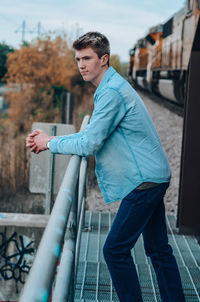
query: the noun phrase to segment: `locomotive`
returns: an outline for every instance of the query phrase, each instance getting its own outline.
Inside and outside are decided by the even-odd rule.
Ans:
[[[200,0],[186,0],[184,7],[176,13],[163,24],[160,24],[150,28],[146,36],[138,40],[134,47],[130,51],[129,76],[130,80],[135,84],[165,98],[183,105],[184,101],[187,76],[187,72],[188,68],[193,41],[195,35],[200,14]]]

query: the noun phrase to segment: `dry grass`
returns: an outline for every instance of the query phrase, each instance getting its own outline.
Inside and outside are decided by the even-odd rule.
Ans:
[[[0,195],[11,195],[15,193],[22,188],[26,189],[28,185],[29,165],[29,150],[26,149],[25,144],[25,135],[21,135],[14,139],[10,129],[7,129],[6,132],[0,133],[0,144],[1,148],[0,157]]]

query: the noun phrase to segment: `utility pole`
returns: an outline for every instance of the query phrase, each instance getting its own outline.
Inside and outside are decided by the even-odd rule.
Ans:
[[[37,33],[37,39],[39,39],[42,33],[45,33],[46,31],[42,26],[40,20],[37,24],[37,25],[32,31],[32,33]]]
[[[22,24],[16,31],[15,29],[15,33],[22,33],[22,44],[24,44],[25,40],[25,33],[27,33],[32,34],[37,33],[37,38],[39,39],[43,30],[44,33],[46,31],[42,28],[41,23],[42,22],[38,22],[37,27],[36,27],[32,30],[28,29],[26,23],[26,22],[27,21],[23,20]]]
[[[31,33],[33,32],[28,29],[26,29],[26,22],[27,21],[23,20],[22,25],[14,32],[16,33],[20,33],[18,32],[22,33],[22,44],[24,44],[25,40],[25,34],[26,32]]]
[[[25,19],[22,24],[22,44],[25,40],[25,36],[26,24]]]
[[[42,23],[38,22],[38,26],[37,35],[38,40],[39,39],[41,34],[41,24]]]

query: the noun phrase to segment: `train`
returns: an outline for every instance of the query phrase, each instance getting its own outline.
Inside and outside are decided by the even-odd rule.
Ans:
[[[130,51],[129,74],[130,81],[142,88],[150,91],[150,92],[161,96],[180,105],[184,105],[185,95],[186,91],[187,73],[193,41],[197,28],[200,17],[200,0],[186,0],[184,7],[177,12],[172,16],[163,24],[159,24],[148,29],[147,33],[143,38],[139,39]]]

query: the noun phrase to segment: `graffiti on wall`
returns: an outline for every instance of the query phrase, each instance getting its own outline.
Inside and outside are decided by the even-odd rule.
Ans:
[[[30,240],[25,236],[20,235],[15,232],[10,235],[7,234],[7,228],[5,227],[4,231],[0,233],[0,279],[9,280],[13,279],[15,281],[16,289],[16,293],[18,293],[18,282],[25,284],[26,277],[30,270],[33,258],[34,248],[30,246],[35,242]]]

